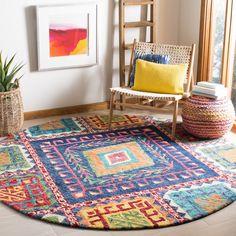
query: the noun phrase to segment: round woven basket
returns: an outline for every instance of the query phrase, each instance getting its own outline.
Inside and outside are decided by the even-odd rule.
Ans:
[[[218,100],[213,99],[200,96],[190,96],[186,101],[183,106],[182,116],[184,129],[191,134],[197,137],[209,139],[210,138],[217,138],[221,137],[225,134],[231,130],[235,117],[235,113],[233,105],[230,99],[226,97]]]
[[[8,92],[0,92],[0,136],[4,136],[19,131],[22,127],[24,119],[23,106],[21,94],[19,88],[16,89]]]

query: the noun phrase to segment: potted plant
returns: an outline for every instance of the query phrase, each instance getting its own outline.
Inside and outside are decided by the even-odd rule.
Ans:
[[[23,65],[14,63],[15,55],[8,59],[3,60],[1,51],[0,53],[0,135],[2,136],[10,134],[19,131],[22,127],[24,119],[23,108],[22,98],[20,93],[19,84],[19,80],[22,76],[18,77],[17,74],[22,69]]]

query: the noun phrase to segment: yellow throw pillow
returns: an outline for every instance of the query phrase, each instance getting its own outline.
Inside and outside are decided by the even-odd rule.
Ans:
[[[146,61],[139,59],[136,62],[136,67],[134,85],[132,88],[134,90],[142,91],[159,93],[174,94],[183,94],[183,84],[186,77],[187,68],[187,64],[179,64],[175,65],[165,64],[159,64]]]

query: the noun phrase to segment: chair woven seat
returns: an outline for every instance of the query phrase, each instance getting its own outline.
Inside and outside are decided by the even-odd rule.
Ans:
[[[147,92],[132,90],[131,88],[127,87],[116,87],[111,89],[110,88],[111,92],[119,93],[117,94],[124,95],[134,97],[142,98],[147,99],[151,99],[161,101],[176,101],[182,99],[183,96],[181,95],[165,94],[155,93]]]
[[[125,107],[129,107],[155,110],[165,106],[173,104],[173,108],[172,137],[175,137],[176,124],[178,112],[178,106],[179,100],[189,97],[191,84],[193,84],[193,65],[194,59],[195,45],[189,46],[183,46],[163,44],[141,42],[137,42],[134,40],[133,48],[132,50],[130,62],[128,80],[128,84],[124,84],[121,82],[121,87],[110,88],[110,93],[111,97],[110,102],[110,108],[109,129],[111,129],[113,110],[114,105],[119,105],[122,109]],[[183,95],[169,94],[156,93],[141,91],[132,90],[129,86],[130,84],[131,73],[135,59],[135,53],[150,54],[169,55],[169,63],[174,65],[179,64],[187,64],[187,70],[184,81],[183,86],[184,91]],[[139,98],[134,103],[125,99],[127,97]],[[119,95],[120,97],[119,101],[115,99],[116,95]],[[125,68],[121,68],[121,71],[125,71]],[[146,100],[148,101],[141,101]]]

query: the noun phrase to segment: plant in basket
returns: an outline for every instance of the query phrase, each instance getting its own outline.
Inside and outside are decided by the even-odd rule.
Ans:
[[[15,63],[15,55],[9,59],[3,59],[2,52],[0,54],[0,135],[2,136],[10,134],[19,131],[22,127],[24,119],[23,108],[22,98],[20,92],[19,81],[22,76],[19,77],[18,74],[21,70],[24,65],[22,63],[18,64]]]

